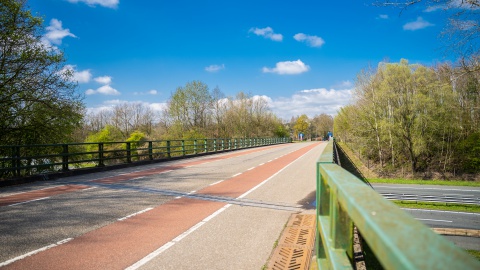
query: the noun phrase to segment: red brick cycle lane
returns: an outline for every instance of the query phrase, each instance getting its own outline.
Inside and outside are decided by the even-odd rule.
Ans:
[[[125,220],[116,222],[85,234],[67,242],[8,264],[4,269],[123,269],[130,266],[183,233],[226,205],[222,202],[207,201],[189,198],[181,198],[171,200],[149,211],[136,215]],[[268,179],[319,144],[309,144],[309,145],[277,159],[246,171],[236,176],[212,186],[206,187],[196,193],[236,198]]]

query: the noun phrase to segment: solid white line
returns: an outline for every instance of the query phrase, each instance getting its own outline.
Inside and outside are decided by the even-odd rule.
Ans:
[[[436,210],[423,209],[407,208],[400,208],[404,210],[416,211],[433,212],[446,213],[457,214],[472,215],[476,215],[480,216],[480,213],[462,212],[458,211],[454,211]]]
[[[0,262],[0,267],[2,267],[12,263],[16,261],[21,260],[25,258],[33,255],[38,253],[52,248],[68,242],[74,239],[72,238],[68,238],[63,240],[62,240],[54,244],[49,245],[33,251],[29,252],[25,254],[6,261],[1,263]]]
[[[96,186],[85,189],[79,191],[86,191],[98,188],[99,187],[94,187]]]
[[[135,213],[129,215],[122,218],[118,219],[118,221],[122,221],[134,216],[135,216],[148,211],[154,209],[152,208],[146,208],[146,209],[139,211]]]
[[[22,202],[9,205],[7,206],[14,206],[23,204],[33,202],[42,200],[50,198],[51,197],[42,197],[44,198],[40,198],[32,200]]]
[[[174,170],[169,170],[161,172],[158,174],[167,173],[172,171]]]
[[[435,190],[454,191],[458,191],[475,192],[480,192],[480,189],[478,190],[457,189],[451,188],[429,188],[411,187],[392,186],[379,185],[373,184],[373,187],[376,188],[381,188],[400,189],[405,189],[424,190]]]
[[[427,221],[432,221],[441,222],[445,222],[450,223],[454,221],[444,220],[426,219],[416,218],[415,218],[416,220]]]

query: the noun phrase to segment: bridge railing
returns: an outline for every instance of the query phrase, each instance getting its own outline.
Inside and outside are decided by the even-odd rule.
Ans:
[[[319,269],[354,269],[353,234],[354,224],[373,253],[377,261],[386,269],[480,269],[480,263],[450,242],[437,234],[394,204],[388,201],[359,179],[333,162],[333,142],[329,142],[327,147],[319,159],[317,165],[317,223],[316,248],[317,262]]]
[[[0,146],[0,179],[4,179],[57,172],[63,172],[75,169],[97,167],[101,167],[118,164],[133,163],[139,161],[149,161],[196,155],[208,153],[225,151],[290,142],[291,138],[238,138],[229,139],[217,138],[212,139],[167,140],[147,141],[104,142],[86,143],[47,144],[41,145],[26,145]]]

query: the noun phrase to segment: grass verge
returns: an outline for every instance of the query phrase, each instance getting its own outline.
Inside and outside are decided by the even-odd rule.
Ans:
[[[474,250],[466,250],[467,252],[479,261],[480,261],[480,251]]]
[[[452,211],[465,212],[476,213],[480,213],[480,206],[476,205],[465,204],[445,203],[430,202],[410,201],[406,201],[392,201],[398,206],[404,208],[426,209],[433,210]]]
[[[448,180],[423,180],[401,179],[386,179],[376,178],[375,178],[368,179],[368,182],[373,183],[377,183],[400,184],[404,184],[427,185],[436,185],[457,186],[465,186],[480,187],[480,182],[476,181],[470,181]]]

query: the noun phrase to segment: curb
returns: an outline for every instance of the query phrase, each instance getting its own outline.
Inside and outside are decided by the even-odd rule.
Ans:
[[[480,238],[480,230],[468,229],[447,228],[432,228],[432,230],[438,234],[442,235],[461,236],[476,237]]]

